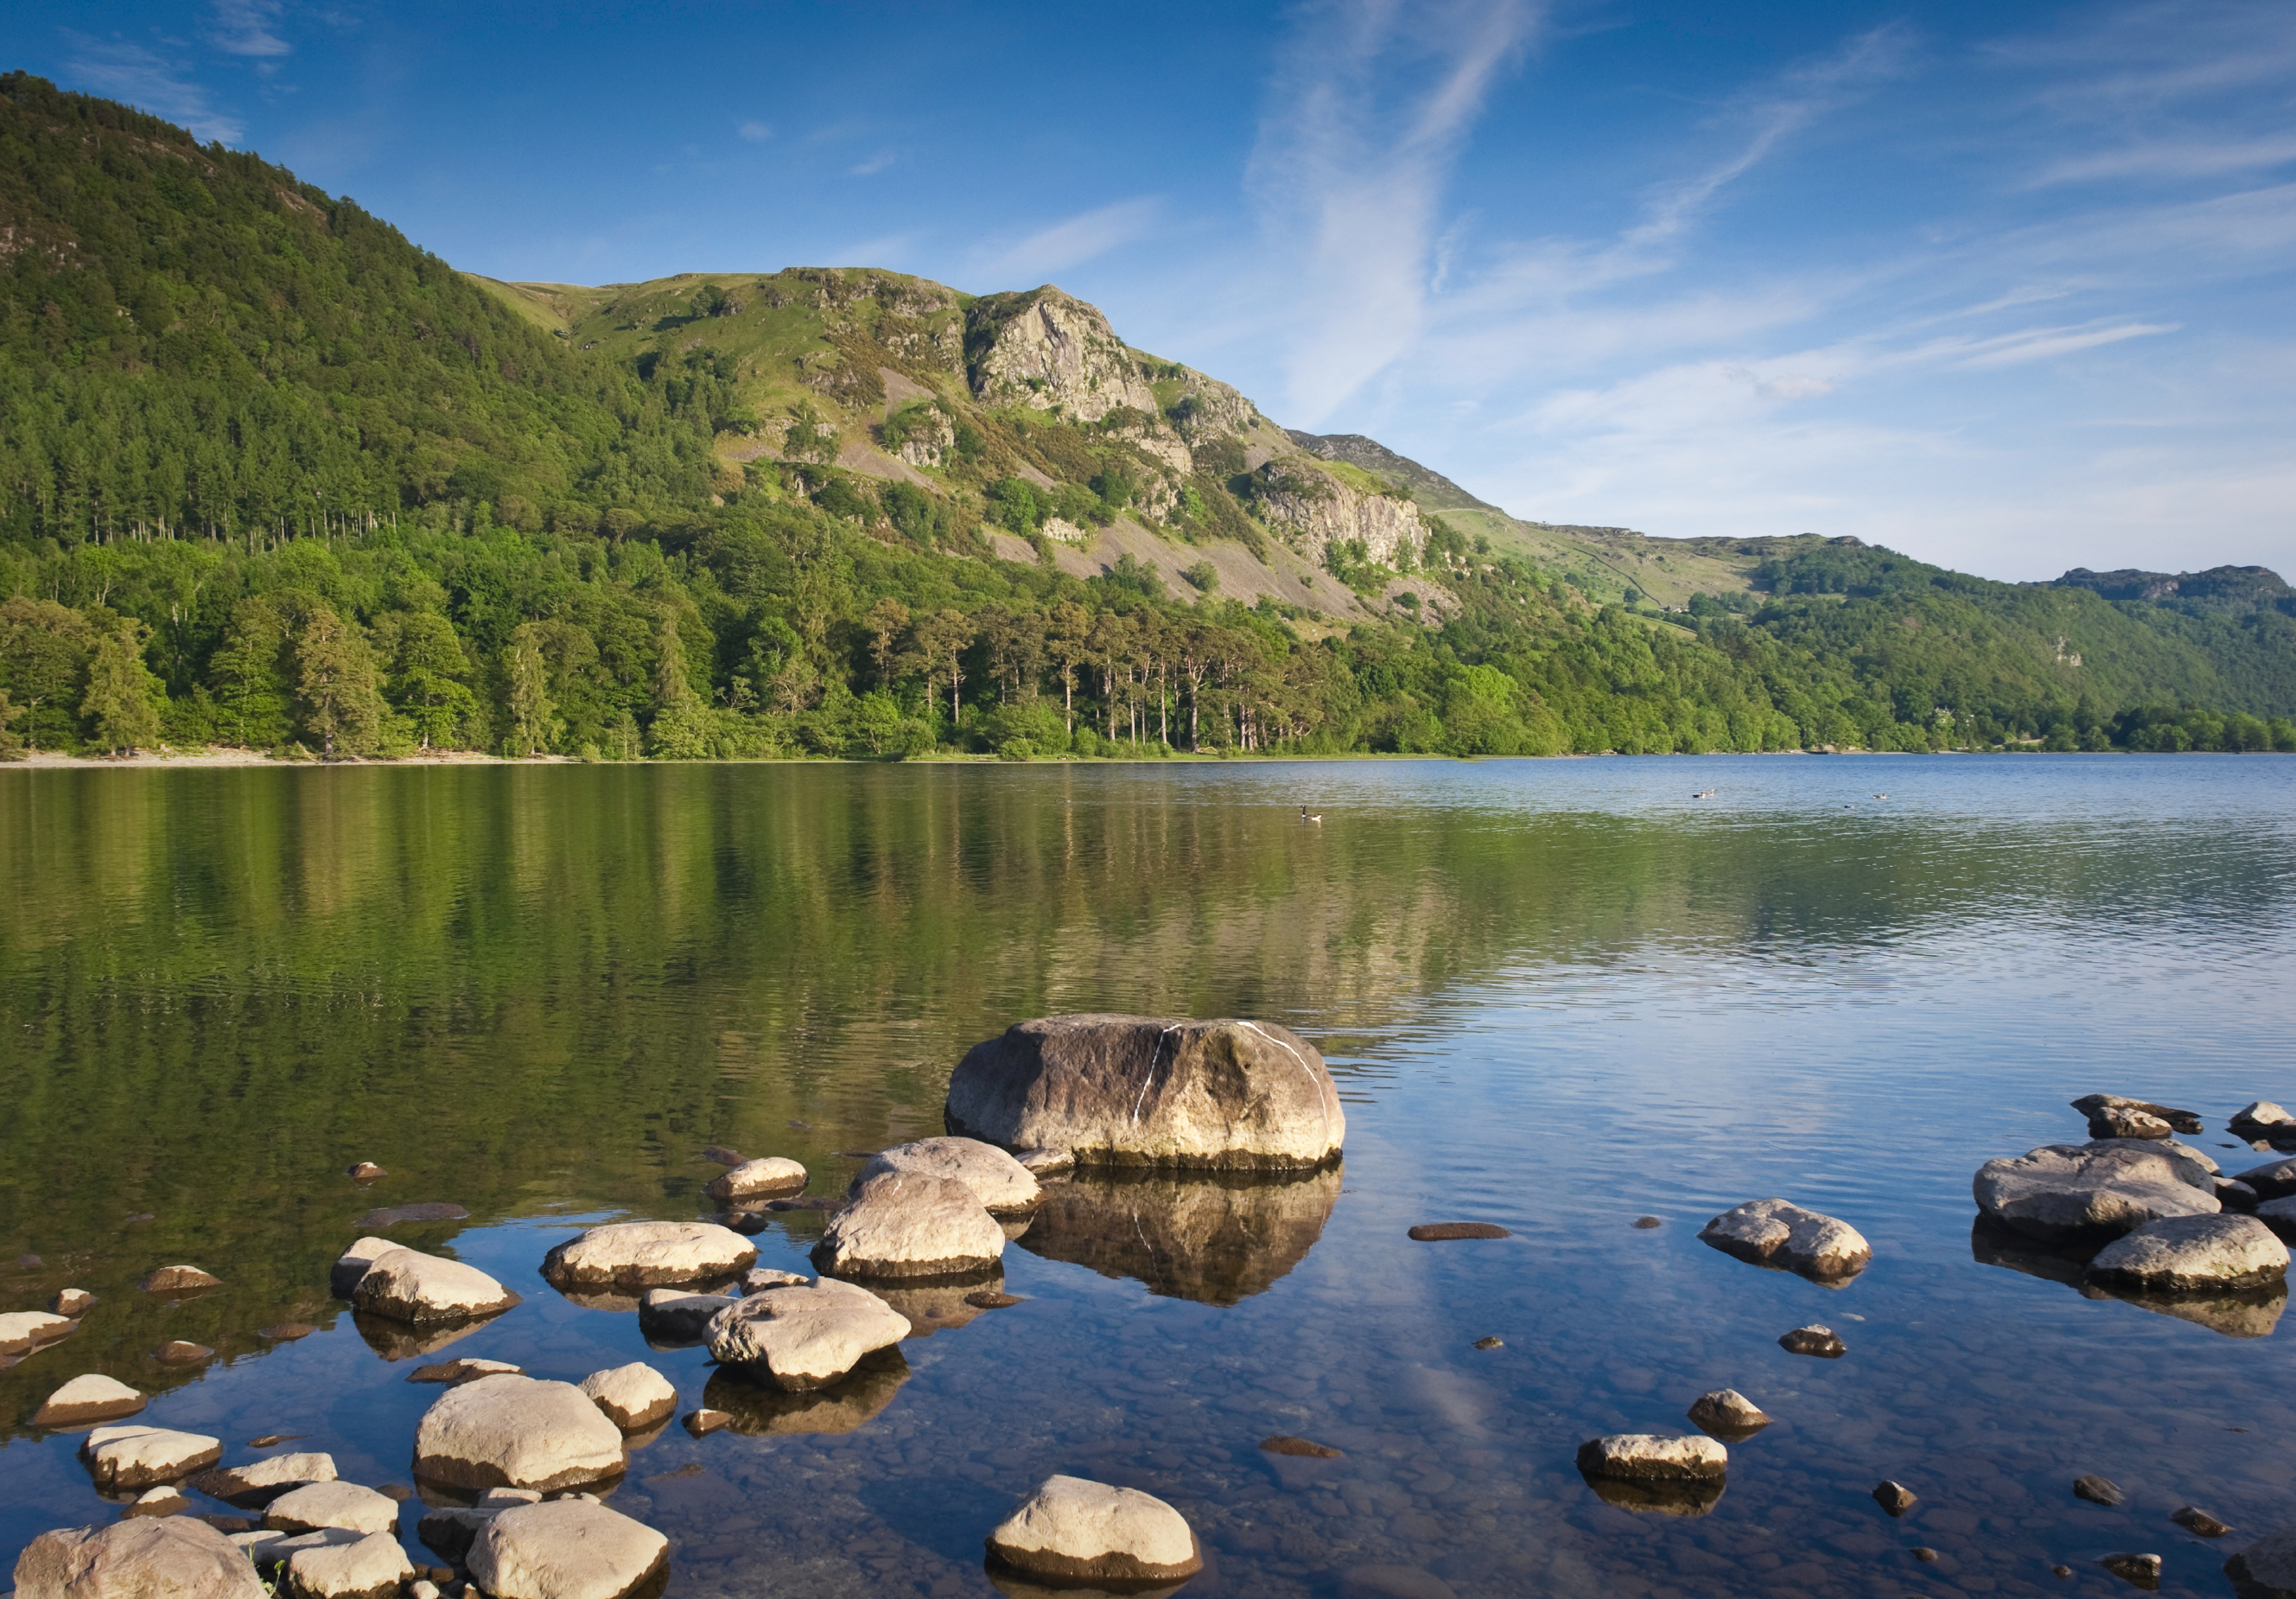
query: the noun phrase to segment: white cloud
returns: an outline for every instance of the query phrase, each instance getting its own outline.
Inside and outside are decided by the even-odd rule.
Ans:
[[[762,143],[773,138],[773,130],[769,125],[753,119],[741,122],[736,128],[737,136],[747,142]]]
[[[1146,235],[1156,228],[1164,209],[1161,198],[1150,196],[1114,203],[1083,212],[1037,232],[981,264],[982,282],[996,287],[1032,286],[1054,274],[1095,258]]]
[[[882,151],[867,158],[848,168],[848,176],[872,176],[893,165],[898,158],[896,152]]]
[[[2043,359],[2136,338],[2177,332],[2179,324],[2127,324],[2112,326],[2029,331],[1991,341],[1991,347],[1964,357],[1956,364],[1965,370],[1985,370]]]
[[[217,48],[228,53],[258,58],[283,57],[291,53],[291,47],[273,30],[281,8],[279,0],[215,0],[216,29],[212,40]]]
[[[66,62],[71,86],[131,104],[187,127],[201,139],[234,144],[243,135],[244,125],[239,119],[213,106],[207,88],[184,76],[181,64],[123,39],[98,40],[64,30],[72,50]]]

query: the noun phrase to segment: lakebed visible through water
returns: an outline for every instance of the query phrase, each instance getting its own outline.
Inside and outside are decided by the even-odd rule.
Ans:
[[[866,1150],[939,1131],[942,1087],[964,1048],[1020,1018],[1078,1009],[1267,1018],[1320,1046],[1349,1104],[1344,1168],[1284,1185],[1076,1184],[1004,1257],[1014,1307],[938,1323],[842,1399],[695,1439],[674,1426],[638,1450],[609,1503],[670,1536],[675,1595],[989,1595],[982,1535],[1054,1471],[1145,1488],[1189,1516],[1209,1562],[1187,1595],[1331,1595],[1361,1567],[1407,1568],[1461,1595],[2102,1593],[2126,1586],[2094,1562],[2119,1550],[2164,1555],[2163,1593],[2226,1594],[2225,1556],[2296,1517],[2296,1332],[2274,1301],[2218,1325],[2079,1291],[1972,1240],[1969,1178],[1983,1160],[2086,1136],[2067,1100],[2098,1090],[2196,1108],[2227,1171],[2269,1160],[2220,1130],[2251,1098],[2296,1102],[2296,836],[2285,758],[2027,756],[1031,767],[703,767],[0,772],[0,1312],[37,1308],[66,1285],[100,1296],[77,1333],[0,1373],[0,1570],[43,1529],[112,1518],[66,1437],[28,1425],[45,1394],[78,1372],[106,1372],[153,1395],[145,1421],[223,1438],[229,1464],[258,1435],[297,1434],[356,1482],[407,1484],[414,1423],[443,1390],[405,1381],[422,1355],[362,1329],[328,1293],[328,1268],[374,1208],[444,1201],[469,1218],[396,1225],[390,1237],[480,1265],[526,1302],[448,1347],[560,1379],[646,1358],[696,1406],[713,1382],[703,1349],[649,1350],[631,1314],[571,1303],[536,1275],[546,1250],[593,1220],[714,1215],[705,1145],[794,1157],[839,1193]],[[1726,1385],[1776,1419],[1732,1452],[1726,1490],[1702,1517],[1643,1514],[1603,1502],[1573,1468],[1578,1444],[1603,1432],[1689,1431],[1688,1404]],[[1840,1291],[1739,1262],[1696,1242],[1709,1216],[1773,1194],[1845,1218],[1873,1242],[1874,1264]],[[768,1215],[758,1264],[803,1269],[820,1212]],[[145,1271],[182,1260],[224,1284],[174,1301],[135,1290]],[[1787,1355],[1777,1335],[1816,1320],[1844,1336],[1841,1360]],[[1414,1243],[1414,1222],[1496,1221],[1508,1240]],[[1301,1435],[1345,1452],[1334,1461],[1263,1455],[1269,1434]],[[2168,1521],[2191,1503],[2236,1529],[2211,1543]],[[1867,1495],[1885,1477],[1921,1496],[1894,1521]],[[148,1357],[172,1338],[217,1351],[184,1370]],[[2111,1510],[2070,1493],[2092,1472],[2128,1491]]]

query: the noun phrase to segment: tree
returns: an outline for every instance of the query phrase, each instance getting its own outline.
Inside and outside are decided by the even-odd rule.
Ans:
[[[950,724],[953,730],[961,719],[960,687],[963,680],[962,658],[972,637],[971,626],[960,612],[950,607],[917,619],[912,628],[913,645],[928,678],[945,676],[950,686]]]
[[[23,713],[22,708],[11,705],[6,690],[0,690],[0,760],[21,759],[23,752],[23,740],[12,730],[12,725]]]
[[[381,744],[386,714],[373,653],[362,632],[323,603],[314,608],[295,639],[299,699],[304,729],[321,742],[324,758],[334,758],[340,744],[344,754],[371,754]]]
[[[503,659],[506,709],[512,725],[507,746],[512,754],[531,757],[553,743],[563,728],[548,692],[548,676],[540,640],[541,627],[529,622],[513,629]]]
[[[390,704],[408,720],[422,750],[449,744],[477,709],[476,699],[464,680],[470,667],[449,619],[435,611],[391,612],[377,621],[376,642],[390,668],[388,695]]]
[[[158,745],[160,739],[160,706],[165,697],[162,685],[144,663],[143,646],[149,631],[140,622],[122,618],[98,640],[88,666],[88,687],[79,711],[92,723],[97,744],[115,754]]]
[[[890,686],[896,642],[911,620],[908,608],[898,600],[888,596],[878,600],[862,621],[870,636],[870,652],[876,668],[878,687]]]
[[[221,713],[218,727],[245,748],[271,749],[284,744],[291,733],[288,643],[291,628],[277,595],[247,599],[235,605],[223,642],[209,660],[209,676]]]
[[[78,708],[83,697],[89,658],[96,642],[95,630],[79,612],[53,601],[39,601],[19,595],[0,603],[0,690],[6,691],[20,711],[29,747],[70,748],[78,735]]]
[[[1091,615],[1075,602],[1062,602],[1054,608],[1046,641],[1046,651],[1058,666],[1064,698],[1064,718],[1070,736],[1074,736],[1073,697],[1078,670],[1092,658]]]
[[[658,655],[655,677],[655,715],[648,731],[653,755],[670,759],[707,759],[714,749],[709,709],[686,676],[676,613],[664,614],[658,637]]]

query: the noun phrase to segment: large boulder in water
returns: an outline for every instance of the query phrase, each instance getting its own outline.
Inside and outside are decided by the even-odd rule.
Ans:
[[[1042,1258],[1082,1265],[1110,1277],[1136,1279],[1155,1294],[1226,1307],[1263,1292],[1303,1261],[1319,1240],[1342,1188],[1343,1170],[1335,1166],[1304,1174],[1189,1173],[1094,1170],[1051,1185],[1017,1247]]]
[[[2105,1247],[2088,1263],[2087,1275],[2095,1281],[2159,1292],[2221,1292],[2256,1288],[2284,1279],[2290,1262],[2289,1250],[2266,1224],[2251,1215],[2171,1217],[2143,1225]]]
[[[622,1599],[644,1586],[667,1565],[668,1539],[652,1529],[593,1501],[573,1497],[509,1509],[494,1517],[474,1538],[467,1562],[474,1586],[493,1599]]]
[[[15,1564],[13,1578],[16,1599],[260,1599],[268,1595],[249,1559],[221,1531],[193,1517],[127,1520],[102,1529],[86,1527],[46,1532],[33,1539]]]
[[[2222,1209],[2213,1192],[2213,1173],[2174,1144],[2132,1140],[2099,1140],[2085,1145],[2044,1145],[2017,1158],[1988,1160],[1972,1180],[1972,1194],[1981,1212],[2027,1235],[2050,1241],[2119,1235],[2149,1222],[2170,1217],[2217,1214]]]
[[[391,1247],[375,1252],[347,1296],[360,1313],[417,1325],[466,1321],[497,1314],[521,1303],[521,1297],[475,1267],[402,1247]]]
[[[536,1380],[523,1375],[496,1374],[451,1388],[421,1418],[415,1441],[414,1473],[425,1482],[472,1491],[504,1487],[551,1491],[618,1475],[626,1468],[622,1432],[581,1390],[570,1383]]]
[[[737,1301],[713,1319],[708,1334],[711,1357],[724,1365],[747,1367],[787,1392],[807,1391],[838,1382],[872,1352],[893,1345],[910,1333],[910,1323],[867,1290],[826,1277],[808,1287],[776,1287]]]
[[[1030,1577],[1065,1584],[1107,1583],[1142,1585],[1185,1579],[1202,1569],[1201,1548],[1185,1519],[1168,1504],[1137,1490],[1057,1474],[1048,1479],[987,1538],[991,1558]]]
[[[1281,1025],[1235,1020],[1200,1021],[1086,1013],[1026,1021],[971,1050],[952,1076],[944,1115],[949,1132],[1017,1150],[1068,1149],[1082,1165],[1283,1169],[1314,1168],[1339,1154],[1346,1124],[1337,1091],[1316,1048]]]
[[[1698,1236],[1710,1246],[1742,1259],[1790,1271],[1838,1286],[1864,1269],[1873,1256],[1866,1238],[1849,1224],[1777,1198],[1744,1203],[1710,1219]]]
[[[873,1279],[920,1279],[968,1276],[986,1273],[999,1262],[1007,1240],[1004,1229],[983,1206],[972,1188],[955,1179],[895,1169],[880,1172],[857,1184],[852,1202],[834,1215],[811,1256],[824,1275]]]

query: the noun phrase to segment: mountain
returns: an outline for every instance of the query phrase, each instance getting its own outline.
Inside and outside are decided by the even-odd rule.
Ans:
[[[142,113],[15,73],[0,78],[0,740],[71,750],[222,742],[338,756],[459,748],[588,757],[1396,751],[1485,754],[1834,747],[2296,748],[2283,609],[2188,611],[2062,586],[1990,585],[1843,539],[1678,540],[1521,521],[1370,439],[1289,433],[1228,383],[1128,343],[1098,309],[1051,285],[982,295],[865,266],[695,274],[618,286],[500,283],[457,272],[352,202]]]

